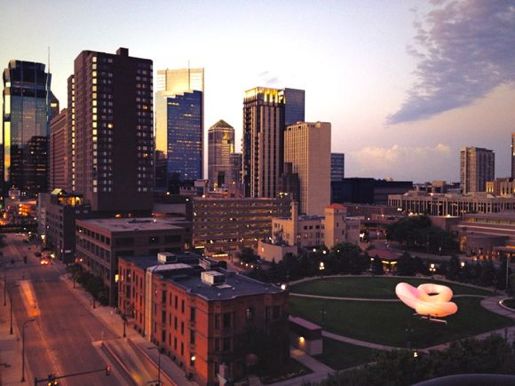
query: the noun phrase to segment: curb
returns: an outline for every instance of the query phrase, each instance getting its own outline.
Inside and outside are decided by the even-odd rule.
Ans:
[[[130,371],[116,353],[107,345],[103,342],[102,342],[100,347],[103,352],[114,362],[123,370],[123,374],[125,379],[130,381],[131,382],[133,386],[138,386],[138,384],[134,381],[130,375]]]

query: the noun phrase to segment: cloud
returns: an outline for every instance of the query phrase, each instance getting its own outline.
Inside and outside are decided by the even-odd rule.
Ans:
[[[258,77],[260,85],[264,86],[273,87],[278,85],[279,83],[279,79],[278,77],[273,75],[270,71],[266,70],[258,74]]]
[[[352,176],[391,177],[398,179],[417,179],[417,176],[424,175],[434,175],[430,178],[450,178],[449,176],[456,174],[454,168],[448,164],[454,158],[450,146],[443,144],[438,144],[433,147],[428,146],[420,147],[400,146],[396,144],[390,147],[385,147],[367,146],[357,151],[351,152],[347,158],[348,167],[346,167],[346,175]]]
[[[507,0],[438,0],[432,1],[433,9],[414,23],[416,34],[413,45],[408,46],[407,50],[418,62],[415,73],[417,81],[408,92],[406,99],[398,111],[387,118],[387,123],[394,124],[419,120],[456,108],[466,106],[485,95],[496,87],[505,84],[509,84],[515,81],[515,3]]]

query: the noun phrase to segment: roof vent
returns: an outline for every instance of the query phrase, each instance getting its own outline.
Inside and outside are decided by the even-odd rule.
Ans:
[[[203,271],[205,272],[201,272],[201,282],[210,286],[219,285],[225,282],[225,276],[223,273],[216,271]]]

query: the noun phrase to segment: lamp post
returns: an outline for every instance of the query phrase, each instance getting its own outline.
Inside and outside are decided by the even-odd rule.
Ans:
[[[325,269],[325,267],[324,262],[321,261],[319,265],[319,270],[321,278],[323,276],[323,272]]]
[[[33,322],[36,320],[34,319],[29,319],[24,322],[22,328],[22,371],[21,382],[25,382],[25,327],[26,327],[28,323]]]
[[[6,289],[8,297],[9,297],[10,309],[10,330],[9,334],[12,335],[13,335],[13,301],[12,296],[10,292],[10,288],[18,286],[16,285],[18,284],[14,284],[10,286],[10,287],[6,285]]]
[[[507,295],[509,291],[508,285],[509,283],[509,264],[511,256],[512,255],[507,254],[506,257],[506,281],[505,290]]]
[[[160,377],[161,371],[161,351],[159,347],[155,346],[150,346],[152,347],[147,347],[148,350],[157,350],[158,354],[158,373],[157,382],[159,386],[161,385]]]

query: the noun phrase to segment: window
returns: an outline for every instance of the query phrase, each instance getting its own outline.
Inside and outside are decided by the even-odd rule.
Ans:
[[[195,331],[191,330],[190,333],[190,344],[194,345],[195,343],[196,336],[195,335]]]
[[[215,352],[219,352],[220,350],[220,338],[215,338],[214,343],[214,348]]]
[[[223,327],[224,329],[229,328],[231,328],[231,313],[224,313],[223,316]]]
[[[223,338],[223,351],[230,351],[231,349],[231,338],[227,337],[225,338]]]
[[[184,322],[181,321],[181,335],[184,335]]]
[[[181,313],[183,313],[184,315],[185,309],[185,304],[184,300],[181,300]]]
[[[273,318],[275,319],[279,318],[280,314],[280,307],[278,306],[274,306],[273,309]]]
[[[246,312],[245,313],[247,322],[248,321],[250,321],[254,319],[254,311],[253,307],[250,307],[246,308]]]
[[[219,329],[220,327],[220,314],[215,314],[214,319],[214,327],[215,329]]]
[[[190,321],[194,322],[196,319],[196,309],[195,307],[191,307],[190,310]]]

